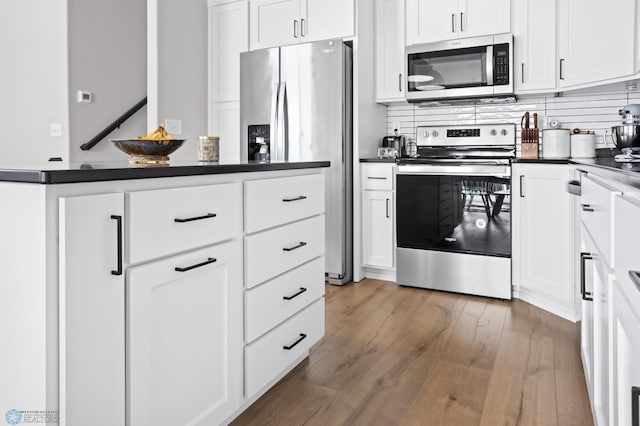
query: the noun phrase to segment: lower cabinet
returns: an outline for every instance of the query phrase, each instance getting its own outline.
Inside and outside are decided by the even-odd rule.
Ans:
[[[512,202],[512,241],[513,283],[515,296],[573,321],[577,320],[579,308],[577,301],[577,292],[573,282],[574,242],[573,223],[574,217],[573,198],[566,190],[566,183],[573,177],[573,167],[568,165],[533,164],[517,163],[512,166],[513,191]]]
[[[394,235],[394,221],[393,217],[395,201],[393,191],[363,191],[363,265],[368,266],[390,268],[394,268],[394,256],[395,252]]]
[[[59,199],[59,340],[60,423],[67,425],[125,425],[125,282],[122,270],[122,220],[124,213],[124,194],[115,194],[63,197]]]
[[[242,246],[241,241],[232,241],[129,269],[127,274],[128,320],[127,330],[128,392],[128,425],[220,424],[240,407],[242,396],[242,325],[243,321]]]

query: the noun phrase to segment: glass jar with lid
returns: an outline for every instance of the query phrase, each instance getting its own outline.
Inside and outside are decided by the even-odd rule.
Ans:
[[[200,136],[198,139],[198,161],[205,162],[215,162],[219,161],[219,136]]]

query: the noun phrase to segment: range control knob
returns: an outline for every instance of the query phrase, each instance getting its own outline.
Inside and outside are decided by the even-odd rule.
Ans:
[[[496,129],[491,129],[490,134],[492,136],[496,136],[497,134],[497,133]]]
[[[424,137],[429,137],[429,131],[424,131],[423,134]]]
[[[506,136],[508,133],[509,132],[505,129],[502,129],[500,133],[501,133],[502,136]]]
[[[435,139],[436,136],[437,138],[439,134],[438,131],[434,130],[432,133],[432,135]]]

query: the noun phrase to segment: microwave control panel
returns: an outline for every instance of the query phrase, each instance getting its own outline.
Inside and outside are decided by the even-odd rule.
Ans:
[[[498,44],[494,46],[494,85],[509,85],[509,64],[510,60],[509,53],[509,44]]]

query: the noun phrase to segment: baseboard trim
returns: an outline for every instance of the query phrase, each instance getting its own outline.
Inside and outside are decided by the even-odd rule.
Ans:
[[[396,282],[396,270],[388,270],[372,268],[366,268],[365,266],[364,273],[365,278],[369,278],[387,281]]]
[[[518,299],[522,300],[546,311],[570,321],[575,322],[580,321],[580,312],[579,307],[552,299],[536,293],[532,292],[525,288],[518,286],[512,286],[512,297]]]

